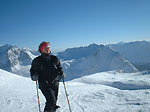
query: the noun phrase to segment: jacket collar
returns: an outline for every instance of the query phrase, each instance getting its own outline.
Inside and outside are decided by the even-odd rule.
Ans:
[[[41,55],[44,59],[49,60],[50,60],[50,53],[48,54],[42,53]]]

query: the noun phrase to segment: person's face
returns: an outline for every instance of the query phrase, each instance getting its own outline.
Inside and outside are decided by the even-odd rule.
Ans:
[[[43,53],[48,54],[50,53],[50,47],[49,46],[45,46],[43,49]]]

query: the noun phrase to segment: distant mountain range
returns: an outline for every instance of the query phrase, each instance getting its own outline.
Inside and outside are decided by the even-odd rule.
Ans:
[[[92,44],[88,46],[83,47],[69,48],[62,52],[58,52],[57,55],[61,60],[62,64],[64,70],[67,75],[67,79],[69,80],[83,76],[95,73],[100,72],[115,70],[120,70],[123,72],[136,72],[139,70],[149,70],[150,60],[150,42],[144,41],[135,41],[137,42],[122,43],[106,45],[102,45]],[[38,51],[34,51],[30,49],[26,48],[20,49],[18,47],[9,45],[7,44],[8,45],[0,46],[0,69],[1,69],[21,75],[27,77],[29,77],[29,70],[31,66],[31,63],[34,58],[39,55]]]
[[[71,77],[67,77],[69,78],[67,79],[78,78],[82,76],[91,74],[99,72],[109,71],[114,70],[123,70],[123,72],[134,72],[138,71],[131,63],[119,54],[120,53],[113,50],[108,46],[92,44],[86,47],[83,47],[68,49],[63,52],[58,53],[58,57],[63,60],[64,60],[63,67],[65,71],[67,74],[71,74]]]
[[[141,71],[144,70],[150,70],[150,42],[146,41],[136,41],[134,42],[123,43],[113,44],[109,45],[110,47],[116,51],[117,51],[124,57],[130,61],[135,67]]]

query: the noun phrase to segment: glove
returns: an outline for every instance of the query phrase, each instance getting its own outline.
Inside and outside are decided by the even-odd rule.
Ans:
[[[63,79],[67,76],[63,73],[61,77],[61,79]]]
[[[63,73],[61,76],[57,76],[52,82],[54,85],[55,82],[59,82],[60,80],[65,78],[67,76]]]
[[[37,81],[38,80],[38,76],[36,75],[34,75],[30,78],[34,81]]]
[[[60,75],[59,77],[58,75],[52,82],[52,83],[57,82],[59,82],[61,79]]]
[[[59,84],[60,78],[61,80],[60,76],[57,76],[52,82],[53,86],[57,87]]]

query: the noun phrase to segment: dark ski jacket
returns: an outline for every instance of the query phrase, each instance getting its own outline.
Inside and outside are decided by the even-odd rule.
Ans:
[[[56,56],[49,54],[41,54],[41,55],[37,57],[32,61],[32,65],[30,70],[31,76],[32,77],[34,75],[38,76],[39,87],[44,86],[51,86],[56,79],[60,79],[58,80],[59,82],[63,74],[63,72],[62,67],[59,60]]]

